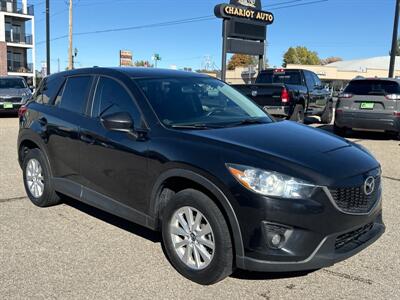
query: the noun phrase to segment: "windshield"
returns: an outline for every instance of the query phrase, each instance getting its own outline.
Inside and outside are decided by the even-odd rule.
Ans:
[[[260,73],[256,81],[256,83],[279,83],[297,85],[301,85],[301,79],[300,72],[298,71],[293,71],[283,70],[275,71],[271,70],[269,71]]]
[[[136,81],[146,96],[161,122],[168,126],[186,125],[221,126],[227,126],[236,122],[243,122],[240,124],[249,124],[255,120],[265,123],[272,121],[267,114],[255,104],[232,87],[218,80],[211,78],[191,77],[193,78],[173,78],[151,79],[138,79]]]
[[[0,89],[22,89],[26,88],[26,85],[23,79],[19,78],[0,78]]]
[[[400,87],[398,83],[394,81],[378,80],[356,80],[349,83],[349,85],[345,88],[344,93],[348,93],[356,95],[379,95],[396,94],[400,94]]]

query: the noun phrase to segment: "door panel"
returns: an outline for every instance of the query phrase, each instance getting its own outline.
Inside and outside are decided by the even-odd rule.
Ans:
[[[141,125],[141,116],[132,97],[126,88],[116,81],[109,78],[101,77],[97,85],[92,107],[92,118],[81,127],[80,138],[82,142],[81,155],[82,174],[84,178],[84,185],[88,188],[98,193],[102,194],[130,207],[143,212],[147,211],[147,203],[146,194],[148,177],[147,170],[147,157],[148,141],[137,141],[134,136],[128,133],[106,130],[101,123],[100,118],[101,114],[105,114],[119,112],[128,112],[134,121],[136,127]]]

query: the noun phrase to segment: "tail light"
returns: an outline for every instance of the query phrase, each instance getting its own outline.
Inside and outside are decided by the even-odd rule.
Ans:
[[[290,96],[286,88],[283,88],[281,92],[281,102],[284,103],[288,103],[290,99]]]
[[[400,117],[400,112],[394,112],[394,114],[396,117]]]
[[[353,94],[349,93],[343,93],[339,95],[339,98],[346,99],[352,98],[353,96]]]
[[[386,97],[385,98],[389,100],[400,100],[400,95],[398,94],[389,94],[384,96]]]
[[[23,106],[20,107],[18,111],[18,115],[20,118],[24,116],[27,111],[27,107],[23,105]]]

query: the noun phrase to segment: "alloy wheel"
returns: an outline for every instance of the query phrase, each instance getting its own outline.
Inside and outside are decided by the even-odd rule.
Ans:
[[[42,167],[39,161],[38,160],[33,158],[28,161],[26,169],[26,182],[29,190],[32,196],[36,198],[40,198],[43,194],[44,190],[44,179]]]
[[[170,222],[170,234],[173,246],[177,255],[184,264],[188,267],[195,270],[200,270],[206,268],[211,262],[214,256],[215,250],[215,245],[214,234],[210,224],[203,214],[198,210],[192,207],[186,206],[177,210],[173,215]]]

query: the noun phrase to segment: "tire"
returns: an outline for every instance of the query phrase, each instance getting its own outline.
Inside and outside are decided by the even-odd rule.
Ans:
[[[292,121],[294,121],[300,123],[304,123],[304,109],[303,105],[299,104],[297,104],[294,109],[292,114],[289,119]]]
[[[334,134],[339,135],[337,136],[345,137],[347,132],[347,129],[343,127],[339,127],[334,124],[333,129]]]
[[[332,101],[330,101],[328,102],[323,113],[321,116],[321,122],[324,124],[330,124],[332,122],[333,116],[333,105]]]
[[[51,181],[51,174],[48,162],[42,151],[38,149],[33,149],[28,152],[24,158],[22,166],[23,170],[23,177],[25,189],[28,196],[32,203],[40,207],[47,207],[59,204],[61,200],[55,191]],[[37,172],[33,172],[34,169],[39,170],[41,170],[39,176]],[[36,188],[32,187],[36,182]],[[34,167],[38,165],[37,169]]]
[[[166,254],[170,262],[179,273],[190,280],[203,285],[208,285],[213,284],[229,276],[233,271],[233,253],[231,237],[227,224],[223,215],[215,203],[207,196],[199,191],[191,189],[187,189],[177,193],[168,202],[163,212],[162,221],[162,234],[163,242]],[[193,216],[192,220],[197,221],[198,216],[201,216],[201,225],[196,226],[197,230],[193,226],[195,222],[190,222],[194,228],[185,231],[182,225],[182,221],[178,221],[178,215],[185,221],[190,220],[190,215]],[[201,231],[205,231],[207,223],[211,229],[209,234],[201,235]],[[178,243],[183,243],[183,246],[178,246],[176,251],[174,246]],[[209,259],[209,263],[204,259],[207,255]],[[189,259],[184,262],[185,258],[185,253]],[[215,249],[207,247],[211,244]],[[178,227],[179,231],[172,229]],[[206,255],[203,254],[205,249]]]

